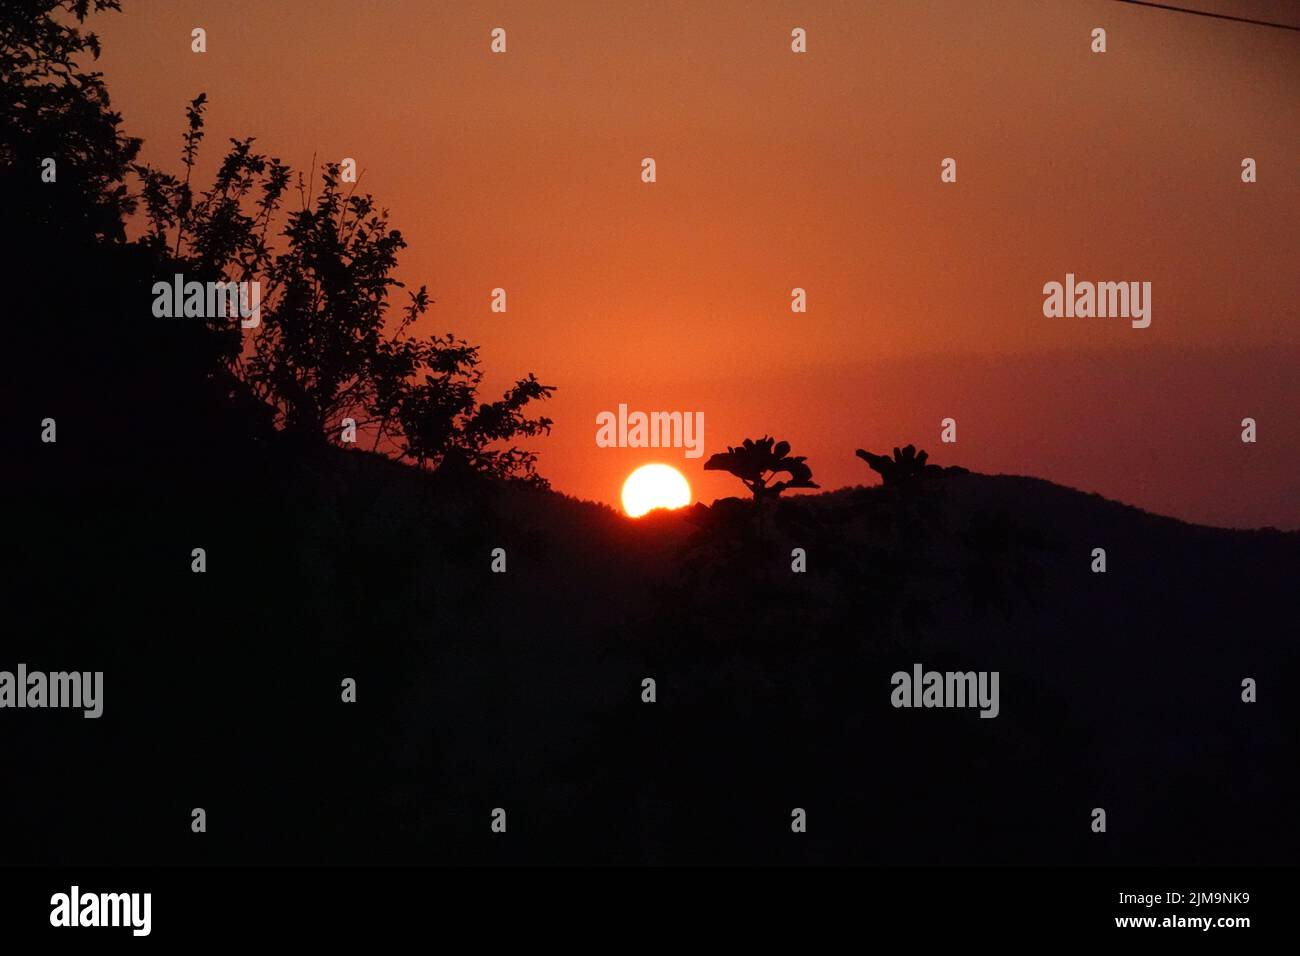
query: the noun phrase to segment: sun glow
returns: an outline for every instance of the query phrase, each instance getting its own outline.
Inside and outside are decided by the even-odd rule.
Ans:
[[[624,509],[629,516],[637,518],[657,508],[674,509],[686,506],[691,503],[691,490],[684,476],[674,468],[663,464],[650,464],[639,467],[625,480],[621,496]]]

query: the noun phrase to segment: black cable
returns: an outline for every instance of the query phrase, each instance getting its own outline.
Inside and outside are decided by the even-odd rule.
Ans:
[[[1176,6],[1144,0],[1115,0],[1115,2],[1125,3],[1176,12],[1186,13],[1225,20],[1288,30],[1300,32],[1300,26],[1252,19]]]

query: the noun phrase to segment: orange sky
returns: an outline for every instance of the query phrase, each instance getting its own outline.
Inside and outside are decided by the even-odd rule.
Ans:
[[[768,431],[791,441],[826,489],[875,479],[853,452],[916,441],[940,463],[1040,476],[1200,523],[1300,528],[1300,167],[1300,34],[1113,3],[955,0],[855,2],[546,2],[442,3],[336,0],[296,3],[125,0],[123,13],[92,18],[106,49],[100,63],[129,132],[146,138],[145,159],[176,169],[186,101],[209,93],[205,173],[229,136],[246,136],[297,168],[350,155],[409,242],[400,276],[427,285],[436,301],[423,330],[452,331],[481,345],[490,399],[527,370],[559,388],[539,467],[559,491],[615,504],[624,475],[647,460],[678,465],[704,500],[743,489],[676,450],[598,449],[595,414],[618,409],[704,411],[706,454]],[[1044,318],[1042,286],[1070,272],[1082,279],[1151,281],[1154,321],[1143,331],[1117,319]],[[1203,9],[1286,20],[1276,4],[1196,0]],[[939,420],[958,420],[958,444],[939,444]],[[1259,420],[1259,444],[1240,443],[1240,420]],[[489,312],[490,289],[507,288],[509,313]],[[508,30],[508,53],[489,53],[489,30]],[[808,289],[809,312],[790,313],[790,289]],[[209,53],[190,53],[190,29],[206,28]],[[808,54],[790,53],[792,27],[808,30]],[[940,183],[939,161],[957,158],[958,183]],[[1259,183],[1240,183],[1240,160],[1257,159]],[[1107,28],[1108,53],[1090,53],[1089,32]],[[657,159],[658,183],[640,182],[642,157]]]

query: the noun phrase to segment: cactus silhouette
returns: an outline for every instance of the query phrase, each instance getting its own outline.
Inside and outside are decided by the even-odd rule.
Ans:
[[[935,466],[926,466],[928,453],[924,451],[917,452],[915,446],[910,444],[902,449],[894,448],[892,457],[885,455],[876,455],[862,449],[856,450],[856,455],[866,461],[870,468],[880,474],[884,485],[889,486],[908,484],[922,477],[928,471],[936,471]]]
[[[790,444],[765,436],[756,441],[746,437],[741,446],[729,447],[726,452],[713,454],[704,465],[704,470],[722,470],[739,477],[757,501],[778,496],[787,488],[819,488],[812,480],[812,469],[805,464],[805,456],[789,456]],[[782,474],[789,475],[788,480],[773,480]]]

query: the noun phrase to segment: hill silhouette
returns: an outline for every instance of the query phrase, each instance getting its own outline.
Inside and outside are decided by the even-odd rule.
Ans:
[[[5,737],[6,758],[28,768],[30,785],[5,790],[5,815],[30,824],[10,838],[12,861],[994,862],[1235,863],[1283,861],[1296,851],[1285,823],[1296,795],[1296,712],[1279,687],[1296,675],[1294,578],[1300,534],[1200,528],[1031,478],[944,473],[907,498],[883,486],[801,496],[780,502],[760,561],[726,535],[729,501],[629,520],[609,508],[509,482],[452,480],[368,453],[323,449],[314,456],[275,438],[213,470],[160,472],[85,496],[38,475],[23,491],[14,655],[33,666],[104,669],[107,716],[94,722],[12,711],[23,730]],[[969,711],[892,709],[889,675],[919,662],[928,668],[1001,671],[1002,707],[995,721]],[[494,842],[486,821],[498,805],[510,813],[510,839]],[[213,840],[193,836],[185,824],[191,807],[205,807]],[[790,808],[809,811],[808,839],[791,839]],[[1091,834],[1087,815],[1098,805],[1109,812],[1109,833]],[[190,572],[190,546],[207,548],[208,572]],[[1107,548],[1108,572],[1090,572],[1092,547]],[[1241,702],[1242,678],[1259,681],[1259,702]],[[342,678],[357,680],[357,704],[340,703]],[[806,549],[808,571],[790,572],[791,547]],[[508,571],[492,573],[490,553],[504,547]],[[643,678],[657,681],[656,703],[641,702]]]

